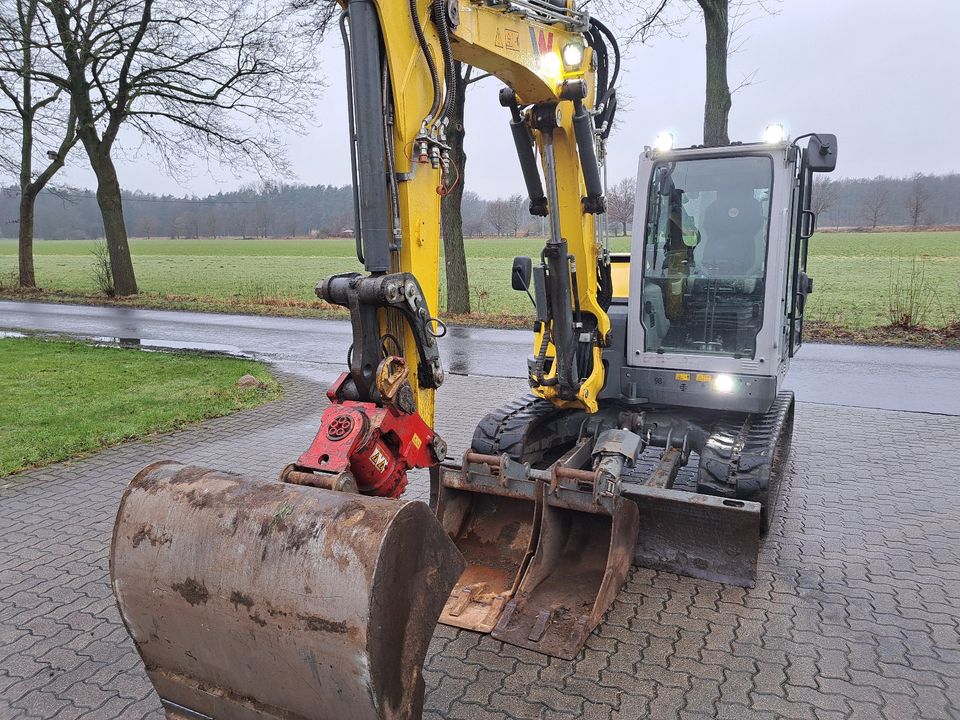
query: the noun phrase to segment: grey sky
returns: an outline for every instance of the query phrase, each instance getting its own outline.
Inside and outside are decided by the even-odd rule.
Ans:
[[[781,0],[778,14],[759,18],[745,29],[746,45],[731,60],[730,85],[757,69],[756,83],[735,93],[730,126],[732,140],[757,141],[768,121],[782,121],[793,136],[808,131],[835,132],[840,140],[838,174],[847,177],[960,171],[960,143],[957,118],[960,113],[960,0]],[[691,20],[680,39],[661,39],[630,51],[621,90],[629,99],[618,115],[618,126],[610,140],[610,181],[635,173],[638,155],[660,130],[673,130],[679,145],[695,144],[701,140],[704,70],[702,26]],[[321,52],[328,85],[312,132],[289,138],[289,151],[297,181],[343,185],[350,178],[341,46],[338,33],[332,33]],[[466,188],[489,198],[522,191],[523,187],[507,124],[509,114],[497,103],[498,80],[488,79],[472,86],[468,95]],[[125,188],[176,194],[201,194],[233,189],[258,178],[198,168],[184,184],[164,176],[153,162],[143,158],[120,161],[121,183]],[[92,188],[93,179],[77,152],[61,180]]]

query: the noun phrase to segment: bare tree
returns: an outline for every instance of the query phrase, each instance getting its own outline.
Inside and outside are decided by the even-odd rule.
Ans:
[[[703,141],[706,146],[729,145],[728,125],[733,92],[754,82],[756,71],[749,74],[731,91],[728,78],[728,62],[730,55],[740,49],[743,43],[731,43],[732,38],[761,13],[771,12],[763,0],[642,0],[638,2],[624,2],[620,0],[604,0],[598,5],[611,13],[626,12],[633,21],[628,23],[627,41],[643,43],[659,35],[678,36],[681,28],[690,17],[697,15],[703,20],[705,35],[706,86],[705,91]]]
[[[217,218],[216,214],[213,210],[209,210],[204,213],[201,219],[201,227],[200,232],[204,237],[215,238],[217,237]]]
[[[708,146],[729,145],[728,121],[732,102],[727,73],[730,30],[729,25],[729,0],[697,0],[703,15],[706,38],[706,77],[703,143]]]
[[[465,127],[464,122],[465,96],[472,72],[471,66],[455,62],[456,85],[452,90],[455,95],[448,133],[449,152],[451,167],[455,177],[454,184],[445,190],[441,202],[441,229],[444,248],[444,261],[448,312],[459,314],[470,313],[470,300],[469,279],[463,237],[462,201],[467,157],[464,148]]]
[[[485,79],[490,74],[477,74],[472,66],[455,61],[454,68],[455,86],[452,90],[454,94],[450,119],[447,131],[447,140],[452,171],[454,177],[452,185],[443,197],[441,205],[448,311],[454,313],[470,313],[470,291],[464,244],[463,197],[467,156],[464,149],[465,132],[464,115],[467,88],[475,82]]]
[[[216,3],[198,3],[187,0],[40,0],[52,15],[53,25],[43,27],[42,47],[61,56],[62,70],[37,73],[40,77],[69,93],[77,115],[77,133],[98,181],[97,195],[118,296],[136,294],[137,286],[129,247],[114,156],[120,127],[129,126],[154,150],[171,173],[181,172],[188,158],[199,156],[230,164],[242,163],[283,170],[285,159],[274,133],[277,125],[298,126],[316,93],[314,53],[299,42],[302,20],[288,7],[232,0]]]
[[[148,239],[152,238],[156,230],[156,224],[154,218],[148,216],[141,219],[139,226],[139,230],[140,236]]]
[[[523,219],[527,214],[527,202],[525,198],[519,194],[513,194],[505,200],[509,207],[508,213],[508,229],[515,238],[519,233],[520,229],[523,224]]]
[[[811,200],[811,208],[819,220],[825,220],[825,216],[828,210],[835,206],[837,199],[837,184],[831,177],[821,174],[815,175]]]
[[[636,190],[636,180],[632,176],[623,179],[607,191],[607,213],[610,220],[621,225],[622,235],[626,235],[628,224],[632,223],[633,218]]]
[[[47,66],[54,58],[48,53],[43,53],[34,45],[34,35],[42,21],[39,14],[43,9],[39,0],[6,0],[0,4],[0,91],[11,108],[6,112],[15,118],[17,129],[3,135],[5,141],[0,148],[0,163],[3,169],[18,175],[20,194],[18,220],[18,283],[21,288],[36,288],[33,252],[36,198],[63,166],[67,155],[76,142],[76,113],[68,98],[64,102],[61,89],[35,77],[35,73]],[[37,141],[55,143],[56,149],[48,150],[38,172],[34,168]]]
[[[927,187],[927,178],[921,173],[917,173],[912,176],[908,197],[905,202],[905,206],[909,215],[912,225],[915,228],[920,225],[926,214],[929,201],[929,193]]]
[[[266,238],[273,234],[273,222],[274,218],[269,204],[265,202],[260,202],[255,205],[252,213],[252,227],[257,237]]]
[[[317,42],[321,41],[328,30],[333,26],[334,22],[339,16],[342,10],[340,3],[335,0],[289,0],[288,6],[290,10],[296,13],[303,11],[307,12],[306,25],[312,41]]]
[[[179,239],[186,238],[193,239],[197,238],[199,233],[197,219],[195,213],[188,211],[178,215],[174,220],[174,230],[175,236]]]
[[[484,216],[485,221],[489,224],[497,236],[503,236],[511,233],[515,233],[518,226],[518,221],[516,207],[511,199],[499,198],[488,202]]]
[[[865,196],[862,203],[862,212],[867,221],[871,223],[871,228],[876,228],[885,215],[889,201],[889,188],[884,178],[876,178],[872,183]]]

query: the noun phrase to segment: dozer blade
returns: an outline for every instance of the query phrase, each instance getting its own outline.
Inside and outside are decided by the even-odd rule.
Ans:
[[[759,503],[642,485],[624,489],[624,496],[636,504],[640,515],[641,531],[637,538],[634,563],[639,566],[712,581],[747,587],[754,587],[761,536],[761,507]]]
[[[513,596],[533,554],[539,528],[540,509],[539,484],[525,476],[530,467],[510,460],[507,456],[497,457],[466,453],[462,470],[442,469],[438,513],[443,527],[463,555],[466,565],[440,616],[440,623],[480,632],[490,632],[495,626],[506,604]]]
[[[569,661],[576,657],[587,637],[600,622],[626,580],[630,567],[638,530],[637,508],[633,503],[621,497],[614,498],[612,511],[547,495],[544,502],[540,536],[536,551],[515,598],[509,602],[492,636],[505,642]]]
[[[256,479],[172,463],[156,463],[139,472],[124,493],[114,530],[111,554],[111,577],[120,612],[170,720],[213,718],[221,720],[413,719],[421,716],[424,689],[421,668],[438,615],[464,563],[426,504],[382,499]]]

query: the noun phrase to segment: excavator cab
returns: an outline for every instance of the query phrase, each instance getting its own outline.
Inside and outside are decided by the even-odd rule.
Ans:
[[[615,362],[650,402],[681,407],[754,413],[764,413],[776,399],[793,354],[802,342],[802,323],[806,298],[814,286],[806,271],[807,245],[816,225],[810,206],[813,173],[831,171],[836,159],[836,137],[818,133],[793,142],[739,144],[713,148],[647,150],[641,158],[638,176],[637,211],[629,263],[628,288],[620,288],[630,320],[616,318],[625,324],[626,350]],[[608,384],[607,395],[620,392]]]

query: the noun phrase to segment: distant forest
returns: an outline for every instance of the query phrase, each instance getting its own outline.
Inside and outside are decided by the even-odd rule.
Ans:
[[[163,238],[232,237],[249,238],[331,236],[352,235],[354,224],[352,190],[349,186],[282,184],[267,183],[262,185],[203,197],[178,197],[140,192],[123,192],[123,208],[128,231],[131,237]],[[41,192],[37,200],[35,236],[44,239],[88,239],[103,237],[102,222],[94,192],[74,189]],[[15,238],[17,233],[19,190],[15,187],[0,188],[0,237]],[[467,192],[464,196],[465,232],[481,233],[481,220],[487,205],[476,194]]]
[[[351,235],[353,227],[352,192],[349,186],[268,183],[258,186],[202,197],[178,197],[138,192],[123,193],[124,212],[130,236],[160,238],[232,237],[315,237]],[[960,173],[937,176],[918,175],[908,178],[836,179],[822,175],[815,192],[814,209],[818,211],[820,227],[867,228],[882,226],[925,226],[960,225]],[[37,200],[35,237],[47,239],[85,239],[101,237],[104,231],[94,195],[90,191],[67,189],[43,192]],[[539,217],[534,223],[525,213],[525,203],[518,197],[488,201],[469,191],[463,195],[464,234],[470,235],[505,234],[536,232],[540,227]],[[0,188],[0,237],[16,238],[19,194],[16,187]],[[502,222],[503,206],[518,214],[516,222]]]

